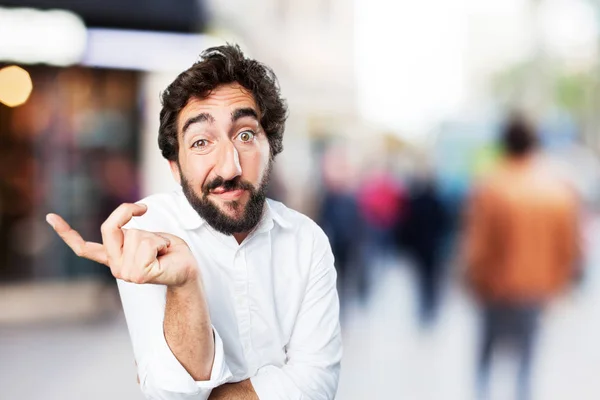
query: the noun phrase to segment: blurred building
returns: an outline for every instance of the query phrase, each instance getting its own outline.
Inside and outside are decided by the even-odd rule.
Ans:
[[[240,42],[251,56],[272,67],[279,79],[284,96],[288,99],[290,115],[287,123],[284,144],[285,151],[278,157],[277,165],[282,181],[294,183],[287,186],[286,200],[291,207],[311,213],[313,207],[311,203],[315,193],[315,178],[319,177],[316,159],[320,152],[319,144],[337,137],[360,137],[363,132],[357,113],[354,61],[354,8],[352,2],[341,0],[311,0],[307,1],[275,0],[237,0],[225,2],[213,0],[209,4],[214,16],[209,32]]]
[[[0,281],[30,281],[104,274],[104,268],[72,254],[44,224],[44,215],[48,212],[59,212],[89,240],[100,240],[98,226],[120,202],[137,200],[142,192],[143,174],[139,173],[144,158],[144,128],[148,110],[144,103],[147,95],[156,103],[158,91],[150,93],[149,82],[156,71],[179,71],[193,62],[201,50],[216,41],[199,33],[206,28],[208,17],[204,2],[192,0],[179,1],[176,6],[166,0],[128,1],[85,2],[33,0],[29,1],[1,0],[0,6],[0,158]],[[9,70],[21,73],[22,81],[9,76]],[[157,152],[155,129],[153,151]],[[151,115],[157,120],[158,111]]]

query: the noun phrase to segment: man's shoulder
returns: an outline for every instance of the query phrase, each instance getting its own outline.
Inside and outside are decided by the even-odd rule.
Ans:
[[[291,229],[295,234],[304,235],[311,235],[318,239],[326,239],[326,235],[320,226],[312,219],[308,216],[298,211],[293,209],[278,201],[267,199],[268,203],[273,213],[273,217],[276,223],[280,223],[284,228]]]
[[[306,229],[306,228],[316,224],[311,218],[304,214],[287,206],[281,202],[271,199],[267,199],[268,204],[271,209],[273,216],[276,221],[295,229]]]

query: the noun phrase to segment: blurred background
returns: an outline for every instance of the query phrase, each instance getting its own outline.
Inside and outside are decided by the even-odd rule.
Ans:
[[[227,42],[237,42],[247,54],[274,68],[291,109],[284,140],[285,151],[277,158],[270,196],[314,218],[327,232],[337,259],[345,352],[337,399],[475,399],[482,391],[482,351],[492,325],[517,335],[493,351],[486,392],[490,399],[516,399],[528,374],[531,399],[600,399],[600,252],[594,244],[600,241],[600,134],[600,0],[300,0],[115,0],[93,1],[43,0],[0,0],[0,399],[140,399],[131,347],[114,280],[104,267],[76,257],[44,222],[46,212],[58,212],[89,240],[100,240],[99,226],[118,204],[176,187],[157,145],[159,94],[177,74],[191,65],[205,48]],[[576,238],[581,252],[560,262],[574,273],[562,275],[561,289],[537,298],[525,279],[516,284],[528,300],[524,303],[509,295],[500,303],[517,309],[518,321],[489,314],[490,304],[469,277],[469,219],[485,219],[471,200],[480,184],[494,186],[496,172],[508,159],[499,140],[514,109],[529,119],[539,139],[538,155],[544,159],[545,182],[554,195],[564,188],[577,198],[570,210],[577,216],[576,232],[560,234],[559,244]],[[520,182],[522,191],[503,204],[524,218],[534,214],[537,233],[554,232],[552,218],[535,210],[556,208],[547,191],[523,183],[521,169],[515,169],[504,188],[512,194],[512,182]],[[496,248],[510,229],[499,223],[485,248]],[[519,234],[515,247],[535,248],[538,234]],[[530,373],[522,372],[522,354],[529,353]],[[518,314],[534,304],[535,317]],[[544,261],[532,261],[544,271]]]

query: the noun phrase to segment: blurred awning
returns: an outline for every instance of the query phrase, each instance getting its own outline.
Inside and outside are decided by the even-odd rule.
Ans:
[[[44,10],[51,9],[61,9],[71,11],[80,16],[88,27],[94,27],[141,30],[180,32],[188,33],[204,31],[208,17],[202,0],[104,0],[100,1],[94,0],[0,0],[0,6],[15,7],[21,8],[26,7]]]

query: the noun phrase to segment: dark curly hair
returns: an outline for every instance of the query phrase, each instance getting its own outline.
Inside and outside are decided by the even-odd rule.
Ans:
[[[158,139],[158,144],[164,158],[171,161],[178,161],[178,141],[177,122],[179,114],[191,98],[205,98],[220,85],[236,82],[251,92],[260,110],[260,123],[266,133],[272,158],[283,150],[282,140],[287,116],[287,104],[281,96],[279,84],[273,71],[265,65],[255,60],[246,58],[238,45],[229,44],[210,48],[202,52],[199,60],[175,79],[161,95],[162,108],[160,114],[160,123]]]

